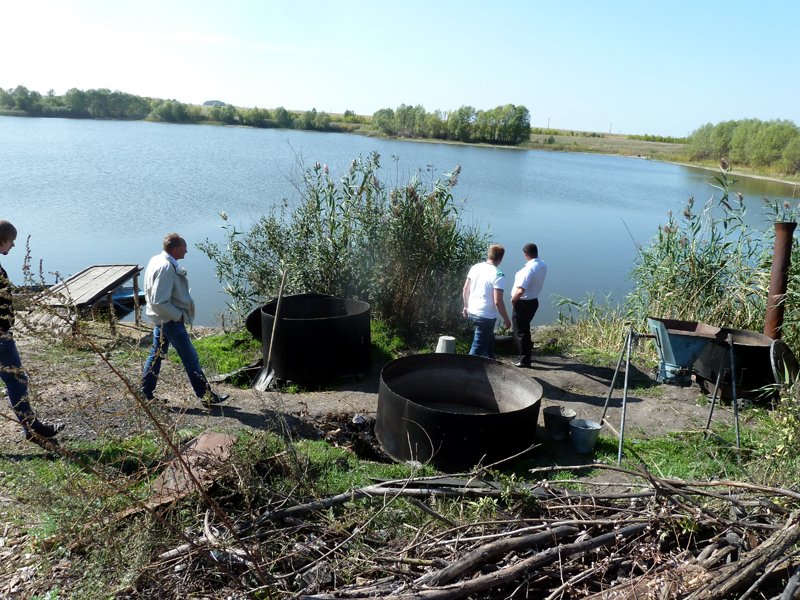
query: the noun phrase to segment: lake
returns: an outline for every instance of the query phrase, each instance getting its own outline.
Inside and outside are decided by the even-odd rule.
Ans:
[[[19,231],[18,247],[1,261],[14,282],[21,282],[25,238],[29,236],[34,263],[41,261],[49,283],[75,273],[92,264],[136,263],[142,266],[159,250],[164,233],[176,230],[188,240],[190,252],[182,264],[187,268],[198,308],[197,325],[214,325],[226,309],[226,298],[209,259],[194,246],[198,241],[223,239],[221,211],[241,230],[283,198],[295,198],[300,164],[328,163],[332,174],[342,173],[353,158],[376,150],[381,155],[384,182],[406,181],[415,173],[427,181],[461,164],[462,170],[454,195],[464,201],[464,220],[490,230],[492,240],[507,246],[503,268],[509,275],[523,265],[521,247],[528,241],[536,242],[549,271],[536,324],[556,319],[555,299],[559,296],[580,299],[589,293],[621,300],[631,287],[628,276],[636,251],[635,243],[646,244],[671,212],[679,214],[690,195],[700,204],[718,192],[709,185],[714,172],[635,158],[376,139],[344,134],[136,122],[0,117],[0,217],[12,221]],[[752,223],[763,224],[763,198],[781,202],[792,197],[793,186],[745,178],[734,188],[744,194]]]

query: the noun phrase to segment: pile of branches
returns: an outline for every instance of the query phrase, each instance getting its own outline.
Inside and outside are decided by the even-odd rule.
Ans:
[[[245,594],[280,594],[311,599],[388,597],[400,599],[511,598],[559,599],[564,598],[620,599],[625,598],[713,599],[795,598],[800,578],[800,492],[733,481],[684,481],[659,478],[647,473],[593,465],[622,472],[626,485],[594,484],[591,492],[564,489],[568,482],[507,485],[475,477],[455,478],[440,477],[380,482],[336,496],[298,504],[285,497],[256,516],[216,523],[211,510],[191,541],[161,554],[149,570],[162,587],[170,578],[223,577],[229,587]],[[378,516],[403,498],[422,514],[404,525],[409,535],[387,534],[375,526]],[[493,503],[497,508],[491,519],[477,520],[455,516],[441,509],[451,499]],[[356,507],[369,518],[347,521],[347,511]]]

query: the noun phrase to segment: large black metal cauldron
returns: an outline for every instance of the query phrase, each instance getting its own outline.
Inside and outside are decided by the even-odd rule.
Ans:
[[[774,340],[758,332],[728,328],[720,328],[715,341],[704,347],[694,364],[699,385],[709,392],[713,391],[718,374],[722,369],[721,386],[721,394],[726,397],[730,397],[732,384],[729,349],[726,341],[729,334],[733,342],[734,364],[734,377],[739,395],[757,395],[763,387],[776,383],[771,355]]]
[[[515,368],[496,361],[467,355],[441,354],[411,355],[392,361],[381,372],[375,433],[387,454],[397,461],[414,460],[423,463],[429,462],[439,470],[451,472],[469,469],[479,463],[489,464],[522,452],[534,443],[538,416],[543,390],[537,381]]]
[[[275,379],[299,382],[317,382],[345,375],[361,374],[369,371],[371,346],[370,329],[370,305],[365,302],[313,293],[307,293],[282,297],[274,339],[274,346],[270,357],[270,345],[278,299],[269,302],[260,309],[260,324],[252,314],[248,317],[247,326],[250,332],[261,339],[264,364],[270,359]]]

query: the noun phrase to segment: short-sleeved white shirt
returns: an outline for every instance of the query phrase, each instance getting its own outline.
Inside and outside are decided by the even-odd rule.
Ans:
[[[528,261],[516,274],[514,280],[514,288],[521,287],[524,291],[519,299],[526,300],[537,299],[542,291],[547,272],[547,266],[541,259],[536,258]]]
[[[505,290],[505,274],[495,266],[487,262],[482,262],[472,266],[467,276],[470,282],[467,310],[469,314],[484,318],[497,318],[497,311],[494,301],[494,289]]]

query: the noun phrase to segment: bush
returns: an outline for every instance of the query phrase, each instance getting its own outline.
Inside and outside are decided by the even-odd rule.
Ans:
[[[404,333],[449,329],[459,320],[458,304],[464,277],[469,266],[483,257],[487,240],[484,234],[463,225],[452,191],[457,182],[458,168],[427,186],[416,178],[389,191],[378,177],[380,162],[378,154],[373,152],[367,159],[355,158],[346,174],[337,181],[331,178],[327,166],[318,164],[304,171],[302,184],[296,186],[301,196],[296,204],[285,200],[260,219],[247,231],[239,231],[224,217],[227,240],[224,246],[207,241],[199,246],[216,264],[217,275],[225,284],[232,310],[241,317],[254,305],[278,295],[282,271],[286,272],[285,294],[316,292],[368,301],[377,317]]]

